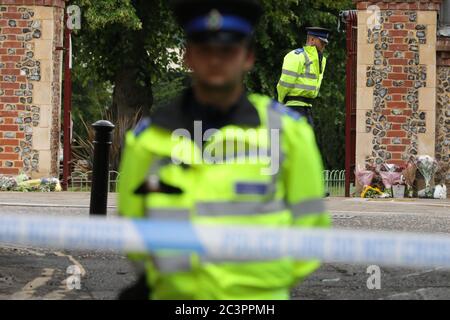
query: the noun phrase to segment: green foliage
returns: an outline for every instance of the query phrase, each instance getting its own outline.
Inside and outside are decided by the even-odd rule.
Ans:
[[[130,29],[137,30],[142,28],[142,24],[136,14],[136,10],[135,9],[129,0],[104,0],[100,1],[96,0],[81,0],[77,1],[73,1],[73,3],[83,8],[85,13],[84,15],[88,23],[87,27],[93,30],[99,30],[104,29],[113,24],[120,24]]]
[[[168,73],[161,78],[158,82],[155,83],[153,87],[154,97],[154,106],[160,106],[170,101],[178,95],[182,90],[186,88],[189,81],[189,77],[187,73],[178,72],[176,73]]]
[[[112,85],[108,82],[100,82],[88,81],[85,83],[76,77],[77,76],[76,69],[74,73],[75,77],[73,84],[72,107],[73,128],[74,132],[81,134],[83,138],[86,138],[83,123],[83,119],[86,119],[90,124],[102,118],[102,114],[111,106],[112,100]]]
[[[74,137],[73,149],[72,153],[74,166],[78,171],[90,171],[93,167],[94,145],[93,143],[95,134],[90,122],[86,121],[82,116],[79,120],[81,128],[80,131],[75,132]],[[101,118],[115,123],[115,128],[112,135],[112,145],[111,145],[109,161],[110,166],[109,170],[118,171],[120,162],[120,158],[124,144],[124,138],[127,131],[135,127],[142,115],[142,111],[138,110],[133,117],[127,117],[122,115],[114,116],[110,111],[102,112]]]
[[[96,81],[110,81],[113,85],[118,72],[125,66],[139,67],[140,71],[137,81],[143,85],[156,80],[161,74],[167,71],[167,66],[178,62],[178,57],[176,53],[166,49],[179,47],[181,42],[181,32],[175,23],[165,1],[161,0],[72,0],[71,3],[80,6],[82,11],[82,29],[77,32],[74,37],[74,49],[76,53],[74,61],[80,67],[77,71],[83,81],[91,80]]]
[[[315,122],[315,129],[319,146],[322,152],[326,168],[331,169],[344,168],[345,150],[344,146],[345,140],[345,78],[346,52],[345,33],[337,31],[339,12],[343,10],[351,9],[353,5],[351,0],[287,0],[283,1],[263,0],[261,2],[266,12],[256,32],[256,48],[257,62],[253,71],[248,75],[246,83],[249,89],[256,92],[261,92],[276,98],[276,85],[280,76],[284,56],[290,51],[303,46],[306,41],[306,35],[305,28],[309,26],[321,26],[331,30],[331,40],[326,52],[328,59],[328,64],[321,90],[320,96],[313,107]]]
[[[183,47],[183,37],[180,29],[175,23],[165,0],[72,0],[70,4],[76,4],[81,7],[83,16],[82,29],[74,35],[75,95],[74,107],[88,122],[98,115],[100,110],[111,104],[111,99],[107,99],[117,82],[121,71],[129,69],[139,69],[135,80],[143,91],[152,91],[155,104],[168,100],[185,86],[184,76],[179,74],[180,56],[177,51],[168,49]],[[265,14],[256,32],[255,43],[257,62],[255,68],[247,77],[246,84],[250,91],[261,92],[275,97],[275,89],[280,75],[283,58],[290,50],[303,46],[306,40],[305,26],[322,26],[332,30],[331,41],[328,47],[328,64],[320,96],[314,107],[317,137],[327,168],[344,168],[345,114],[345,33],[337,32],[338,18],[340,10],[352,9],[353,5],[352,0],[261,0]]]

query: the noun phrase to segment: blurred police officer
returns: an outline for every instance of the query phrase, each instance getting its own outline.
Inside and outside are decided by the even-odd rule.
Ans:
[[[329,41],[329,30],[317,27],[311,27],[307,29],[307,42],[304,47],[292,51],[287,54],[284,59],[280,81],[277,86],[278,96],[278,101],[307,117],[311,125],[313,124],[312,110],[312,106],[320,91],[327,60],[323,53]]]
[[[243,84],[244,76],[253,66],[255,58],[251,44],[253,31],[262,11],[256,0],[187,0],[171,2],[176,17],[187,36],[185,62],[192,72],[193,84],[171,103],[158,109],[151,119],[143,120],[134,131],[127,134],[126,145],[121,164],[121,178],[119,184],[119,210],[122,215],[132,218],[146,218],[158,221],[186,221],[194,224],[223,225],[250,225],[286,227],[327,227],[331,221],[323,206],[322,163],[312,129],[303,117],[266,96],[247,93]],[[318,261],[295,261],[289,257],[266,261],[236,261],[211,259],[206,256],[170,250],[162,250],[146,254],[129,254],[133,261],[144,261],[145,267],[138,291],[152,299],[288,299],[291,288],[319,266]],[[263,155],[248,150],[270,150]],[[248,156],[248,161],[229,161]],[[268,159],[276,170],[268,170]],[[143,280],[150,290],[142,290]],[[237,145],[245,145],[244,149],[233,149]],[[213,154],[206,151],[218,146]],[[173,237],[183,237],[174,230]],[[207,138],[200,142],[198,136]],[[218,161],[223,156],[227,161]]]

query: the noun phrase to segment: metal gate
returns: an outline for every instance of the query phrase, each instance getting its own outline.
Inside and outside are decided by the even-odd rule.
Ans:
[[[345,196],[350,197],[350,184],[355,182],[355,175],[354,175],[356,155],[356,85],[357,63],[357,10],[349,10],[341,12],[341,19],[346,24],[347,46],[346,86],[346,134],[345,185]]]

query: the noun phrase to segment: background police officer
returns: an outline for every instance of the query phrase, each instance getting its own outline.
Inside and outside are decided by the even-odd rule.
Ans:
[[[325,48],[328,43],[329,30],[322,28],[312,27],[307,29],[307,41],[306,46],[292,51],[285,56],[280,80],[277,86],[278,96],[278,101],[285,104],[308,118],[309,124],[313,124],[312,110],[311,108],[315,99],[319,93],[326,65],[326,59],[323,53]]]
[[[253,30],[262,12],[258,2],[251,0],[187,0],[171,2],[175,15],[187,36],[185,63],[192,71],[193,85],[172,102],[156,111],[150,120],[142,121],[134,131],[127,134],[125,150],[122,159],[119,186],[119,212],[126,217],[154,219],[160,221],[186,221],[194,224],[223,225],[253,225],[277,227],[327,227],[331,220],[323,207],[322,163],[313,132],[305,118],[266,96],[246,93],[243,83],[244,75],[254,66],[254,53],[250,44]],[[135,288],[142,288],[143,282],[151,291],[139,290],[152,299],[289,299],[290,289],[319,266],[318,261],[295,261],[289,257],[265,261],[246,261],[218,260],[205,256],[173,250],[158,250],[150,254],[130,253],[130,259],[144,262],[144,276]],[[217,146],[214,156],[224,155],[227,161],[207,161],[206,149]],[[256,156],[248,150],[270,150],[265,154],[260,154],[251,161],[232,161],[242,156],[249,157]],[[278,169],[267,174],[267,157],[271,162],[280,161]],[[198,122],[202,133],[210,137],[206,142],[198,141]],[[173,237],[185,236],[174,230]],[[174,132],[184,133],[174,139]],[[244,149],[233,149],[244,144]]]

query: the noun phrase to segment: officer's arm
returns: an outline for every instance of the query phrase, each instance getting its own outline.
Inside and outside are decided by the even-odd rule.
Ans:
[[[118,200],[119,214],[126,217],[133,218],[141,218],[145,217],[145,209],[144,196],[135,194],[136,188],[137,190],[147,176],[148,169],[151,162],[151,154],[145,147],[144,141],[146,133],[144,132],[138,135],[131,131],[126,134],[124,150],[122,154],[118,187]],[[130,252],[126,254],[134,266],[137,275],[144,272],[144,264],[148,257],[148,253]]]
[[[316,142],[314,133],[312,127],[307,123],[306,119],[302,118],[291,126],[286,129],[284,134],[286,137],[286,151],[287,155],[285,173],[286,201],[290,205],[293,217],[293,227],[327,227],[331,225],[331,218],[323,207],[324,188],[322,166],[322,160]],[[316,260],[311,260],[307,261],[299,261],[295,262],[293,287],[301,281],[313,272],[320,266],[320,262]]]
[[[312,127],[308,125],[305,118],[301,118],[292,125],[285,133],[287,140],[286,178],[287,202],[291,208],[294,219],[294,225],[315,227],[320,226],[328,226],[330,223],[329,217],[324,208],[324,204],[323,200],[324,194],[323,167],[321,156],[316,141]]]
[[[146,131],[138,135],[132,132],[128,132],[125,141],[125,147],[122,156],[120,168],[120,174],[118,186],[118,205],[120,214],[127,217],[140,218],[145,216],[145,211],[144,196],[142,195],[135,194],[135,192],[144,181],[146,178],[151,161],[151,154],[145,147],[145,142]]]
[[[301,73],[304,66],[304,59],[303,55],[298,55],[292,52],[285,56],[283,64],[281,76],[277,86],[278,100],[280,103],[284,103],[284,100],[291,90],[291,85],[295,84],[297,79],[297,74]]]

